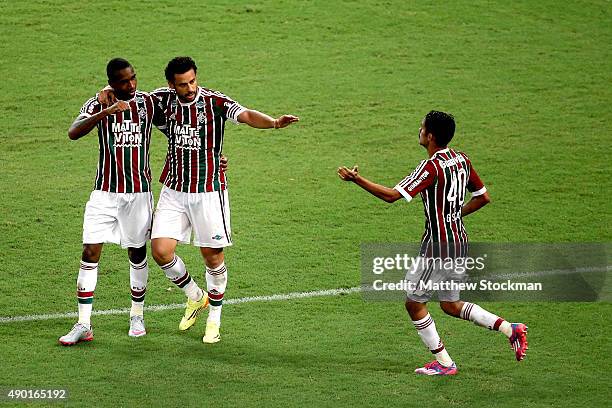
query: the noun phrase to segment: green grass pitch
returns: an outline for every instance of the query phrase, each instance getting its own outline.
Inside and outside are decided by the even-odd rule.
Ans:
[[[319,1],[203,2],[143,1],[71,2],[0,1],[0,75],[3,85],[0,94],[0,317],[77,311],[74,288],[81,248],[82,215],[95,175],[98,145],[94,134],[72,143],[65,133],[84,101],[105,85],[105,64],[111,57],[124,56],[135,66],[142,91],[164,86],[163,67],[175,55],[190,55],[198,62],[200,84],[222,91],[247,106],[274,115],[299,114],[301,123],[281,131],[262,131],[228,124],[224,152],[229,158],[234,246],[226,251],[229,274],[228,298],[358,286],[361,242],[417,242],[423,230],[421,202],[388,205],[337,179],[337,166],[359,164],[363,175],[390,186],[405,176],[426,154],[416,141],[420,120],[430,108],[453,112],[459,126],[452,146],[468,152],[488,188],[494,203],[465,220],[472,240],[482,242],[611,242],[611,196],[609,144],[612,131],[612,11],[608,1],[541,2]],[[503,336],[445,316],[432,306],[439,332],[461,371],[455,378],[420,378],[411,372],[430,358],[399,303],[364,302],[358,293],[342,296],[229,305],[224,308],[222,342],[209,348],[201,343],[202,321],[185,334],[177,331],[180,309],[147,313],[148,336],[135,340],[127,337],[127,315],[94,316],[95,342],[65,349],[56,340],[71,327],[73,318],[0,324],[0,388],[69,388],[68,406],[425,406],[602,406],[612,397],[606,372],[610,364],[610,303],[487,303],[483,306],[511,320],[523,319],[530,327],[530,348],[527,359],[518,365]],[[119,247],[108,245],[103,250],[94,309],[101,310],[129,307],[127,256]],[[185,301],[151,260],[147,305],[179,303]],[[202,263],[195,247],[181,246],[178,251],[197,280],[202,283]],[[165,137],[155,130],[152,146],[153,178],[158,178],[165,154]]]

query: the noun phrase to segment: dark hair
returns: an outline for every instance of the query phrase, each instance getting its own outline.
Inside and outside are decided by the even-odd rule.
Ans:
[[[424,123],[425,128],[428,133],[432,133],[438,146],[443,147],[447,146],[453,137],[455,130],[455,124],[454,117],[450,114],[444,112],[431,110],[426,116]]]
[[[108,63],[106,68],[107,76],[109,81],[113,81],[117,79],[117,72],[121,70],[132,66],[128,61],[122,58],[112,58]]]
[[[194,70],[194,73],[197,73],[197,67],[194,60],[189,57],[176,57],[170,60],[165,70],[165,78],[170,82],[174,82],[174,74],[182,74],[187,72],[192,69]]]

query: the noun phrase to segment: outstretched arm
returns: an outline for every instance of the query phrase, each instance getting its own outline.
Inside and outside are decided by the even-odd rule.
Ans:
[[[79,115],[71,125],[68,131],[68,135],[71,140],[76,140],[90,132],[97,124],[100,120],[117,112],[129,109],[129,103],[122,101],[118,101],[111,106],[91,116]]]
[[[478,210],[483,207],[491,201],[488,192],[483,192],[485,193],[477,196],[472,196],[472,198],[462,207],[461,212],[461,216],[464,217]]]
[[[384,185],[377,184],[361,176],[358,170],[358,166],[354,166],[351,170],[344,166],[338,168],[338,174],[341,179],[345,181],[351,181],[378,198],[389,203],[393,203],[402,197],[401,193],[395,189],[383,186]]]
[[[276,119],[273,118],[268,115],[255,110],[247,109],[238,116],[238,121],[241,123],[245,123],[252,127],[262,129],[267,129],[272,128],[277,129],[286,127],[295,122],[299,121],[299,117],[292,115],[283,115]]]

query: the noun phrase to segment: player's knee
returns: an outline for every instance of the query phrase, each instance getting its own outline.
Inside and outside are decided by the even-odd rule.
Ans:
[[[460,314],[461,309],[459,305],[459,302],[440,302],[440,306],[443,311],[447,314],[451,316],[458,317]]]
[[[407,298],[405,302],[405,306],[406,310],[411,317],[412,317],[416,316],[420,314],[424,306],[424,304],[422,303],[416,302]]]
[[[217,255],[212,255],[207,257],[206,256],[205,262],[206,260],[206,265],[210,268],[214,269],[219,267],[224,261],[224,257]]]
[[[205,260],[207,267],[212,268],[216,268],[224,262],[224,256],[222,248],[209,248],[201,247],[201,253]]]
[[[139,264],[143,262],[145,260],[146,256],[146,245],[143,246],[139,248],[131,248],[133,247],[128,248],[128,256],[130,260],[133,264]]]
[[[82,261],[90,263],[98,263],[101,255],[102,245],[100,244],[83,244]]]
[[[152,255],[157,264],[161,266],[169,263],[173,261],[174,255],[174,251],[169,248],[161,243],[155,240],[153,240],[151,245],[151,249]]]

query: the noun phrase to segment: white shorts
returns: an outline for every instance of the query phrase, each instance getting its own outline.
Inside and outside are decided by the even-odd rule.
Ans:
[[[441,290],[436,291],[428,288],[427,283],[437,285],[443,283],[449,283],[452,281],[456,283],[464,282],[467,276],[465,273],[460,273],[452,268],[445,268],[444,264],[432,262],[428,264],[425,259],[433,260],[430,258],[424,258],[419,256],[413,269],[407,271],[405,280],[410,283],[411,288],[407,290],[407,298],[416,302],[425,303],[430,301],[435,291],[437,294],[438,301],[453,302],[460,300],[460,291],[455,289]]]
[[[151,192],[131,193],[114,193],[97,190],[93,190],[85,208],[83,227],[83,244],[114,243],[119,244],[124,248],[132,247],[139,248],[145,245],[150,236],[153,205],[153,196]]]
[[[221,191],[197,193],[189,193],[179,192],[164,186],[161,191],[154,218],[151,238],[171,238],[183,243],[190,243],[193,230],[193,245],[199,247],[222,248],[232,245],[231,235],[229,201],[227,190]]]

